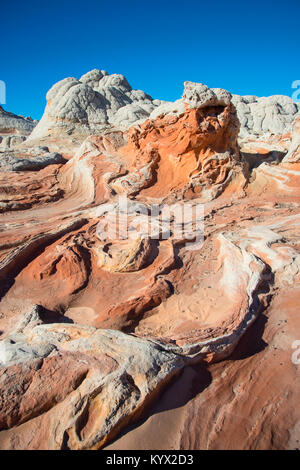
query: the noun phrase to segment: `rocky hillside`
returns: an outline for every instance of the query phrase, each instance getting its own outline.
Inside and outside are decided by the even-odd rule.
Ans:
[[[299,340],[300,262],[299,228],[300,214],[300,159],[299,106],[283,95],[266,98],[232,95],[224,89],[211,89],[200,83],[185,82],[182,98],[173,103],[156,100],[139,90],[133,90],[123,76],[94,69],[78,79],[68,78],[54,85],[47,95],[47,105],[41,121],[26,128],[31,135],[16,148],[0,153],[0,397],[0,449],[90,449],[109,448],[194,449],[291,449],[299,447],[298,365],[292,358],[294,341]],[[178,221],[174,215],[188,210],[190,218]],[[18,129],[16,122],[9,129]]]
[[[13,147],[23,142],[30,134],[33,130],[37,123],[37,121],[35,121],[30,118],[25,118],[6,111],[0,106],[0,151]]]

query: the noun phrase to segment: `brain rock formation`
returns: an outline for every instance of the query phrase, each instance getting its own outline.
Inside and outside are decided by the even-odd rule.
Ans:
[[[0,153],[0,449],[135,449],[293,449],[299,447],[300,431],[299,389],[297,385],[299,370],[295,344],[299,341],[300,261],[299,227],[300,215],[299,105],[286,96],[263,98],[232,95],[225,90],[185,81],[182,98],[172,103],[155,100],[141,90],[133,90],[124,76],[93,69],[79,79],[67,78],[54,85],[48,93],[46,110],[39,124],[0,110],[0,124],[3,134],[30,136],[17,146],[7,145]]]

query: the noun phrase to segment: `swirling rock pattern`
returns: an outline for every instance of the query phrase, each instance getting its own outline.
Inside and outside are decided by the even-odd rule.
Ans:
[[[68,78],[53,86],[47,95],[47,106],[43,117],[25,143],[0,157],[0,449],[99,449],[108,445],[131,448],[131,439],[138,443],[139,428],[143,433],[143,445],[155,448],[232,448],[296,448],[299,435],[296,376],[297,367],[291,360],[293,342],[298,339],[299,324],[296,312],[300,278],[299,228],[300,214],[299,118],[297,105],[285,97],[258,98],[233,96],[224,89],[211,89],[200,83],[185,82],[183,97],[173,103],[161,102],[131,88],[124,76],[93,70],[79,79]],[[142,425],[138,420],[152,407],[179,394],[176,388],[189,377],[192,381],[183,392],[186,401],[162,412],[164,425],[155,414]],[[174,218],[174,210],[183,210],[187,203],[192,210],[204,209],[190,227],[194,238],[199,221],[204,224],[198,245]],[[154,426],[169,426],[173,441],[163,435],[155,442]],[[285,363],[283,382],[272,371]],[[126,434],[133,421],[141,426]],[[112,444],[123,428],[126,435]],[[124,226],[132,236],[124,236]]]

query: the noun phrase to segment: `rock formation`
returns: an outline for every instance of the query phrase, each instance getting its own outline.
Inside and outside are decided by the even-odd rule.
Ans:
[[[29,118],[25,118],[6,111],[0,106],[0,151],[8,148],[13,147],[23,142],[26,138],[32,131],[38,122]]]
[[[175,448],[236,448],[263,449],[296,447],[299,436],[296,381],[297,365],[291,359],[299,328],[296,311],[300,278],[299,228],[300,210],[299,123],[298,106],[286,97],[239,97],[221,89],[211,89],[199,83],[185,82],[182,98],[172,103],[155,100],[141,91],[132,89],[123,75],[108,75],[106,71],[92,70],[79,79],[68,78],[54,85],[47,95],[47,107],[41,120],[24,143],[0,156],[0,391],[0,449],[97,449],[130,445],[132,432],[137,443],[140,426],[144,434],[144,445],[174,448],[162,435],[161,442],[150,440],[159,417],[153,416],[143,424],[149,409],[168,399],[187,378],[192,378],[183,394],[187,400],[165,414],[166,423],[170,423]],[[275,373],[284,363],[284,380],[280,381]],[[125,436],[113,443],[123,429]]]
[[[124,76],[119,74],[110,75],[106,72],[95,69],[82,76],[79,80],[75,78],[67,78],[55,84],[46,95],[47,105],[43,117],[29,139],[41,138],[59,132],[89,134],[102,130],[110,124],[118,127],[125,128],[138,121],[147,118],[153,109],[161,104],[161,100],[154,100],[141,90],[133,90]]]
[[[233,95],[232,100],[236,108],[238,117],[241,124],[241,136],[245,136],[248,134],[259,136],[263,134],[272,134],[283,135],[291,130],[291,126],[296,115],[300,111],[300,106],[296,103],[289,96],[278,95],[267,97],[245,96]]]

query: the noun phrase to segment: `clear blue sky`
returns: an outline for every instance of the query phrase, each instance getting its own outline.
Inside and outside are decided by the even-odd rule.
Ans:
[[[1,41],[0,79],[6,82],[7,89],[6,110],[40,119],[44,109],[46,92],[57,81],[69,76],[79,77],[84,73],[94,68],[104,69],[111,73],[123,73],[134,88],[142,89],[156,98],[175,100],[181,96],[184,80],[203,82],[211,87],[221,87],[238,94],[254,94],[261,96],[276,94],[292,95],[291,83],[300,78],[300,0],[226,0],[126,0],[8,0],[1,3],[0,13],[1,17],[0,37]]]

